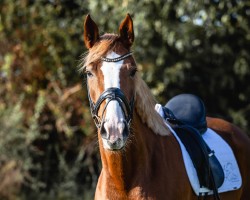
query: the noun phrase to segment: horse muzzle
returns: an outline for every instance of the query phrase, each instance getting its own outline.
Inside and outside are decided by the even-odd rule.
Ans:
[[[123,120],[119,122],[114,123],[114,121],[110,120],[108,120],[103,123],[100,129],[100,133],[103,143],[103,147],[108,150],[118,150],[122,149],[125,145],[129,134],[129,131],[128,124]]]

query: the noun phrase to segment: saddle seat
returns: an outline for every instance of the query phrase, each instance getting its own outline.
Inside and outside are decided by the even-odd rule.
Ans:
[[[194,95],[190,94],[181,94],[176,96],[169,100],[163,109],[165,108],[166,113],[167,112],[166,108],[171,112],[173,116],[169,119],[177,119],[180,123],[188,125],[198,130],[201,134],[205,132],[207,129],[206,116],[206,112],[204,104],[202,100],[198,97]]]
[[[200,185],[200,188],[204,188],[203,187],[211,189],[216,193],[218,192],[217,189],[223,184],[224,180],[224,173],[221,165],[218,160],[215,156],[213,151],[211,150],[203,139],[201,135],[207,130],[206,115],[205,107],[203,101],[198,97],[194,95],[190,94],[181,94],[176,96],[169,100],[163,109],[164,113],[164,118],[169,122],[176,133],[182,142],[186,149],[191,159],[196,170]]]

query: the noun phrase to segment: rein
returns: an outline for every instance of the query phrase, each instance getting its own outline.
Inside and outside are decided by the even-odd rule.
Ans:
[[[130,101],[130,103],[124,94],[119,88],[113,87],[108,88],[101,94],[96,103],[93,102],[90,96],[88,82],[87,80],[87,85],[88,97],[90,105],[91,114],[97,128],[100,129],[102,126],[104,122],[104,116],[103,118],[106,109],[108,105],[111,101],[117,101],[119,104],[124,114],[127,125],[130,126],[132,119],[134,103],[134,95]],[[128,53],[123,55],[119,57],[111,59],[105,57],[101,57],[101,60],[105,62],[117,62],[123,60],[128,57],[132,55],[132,51]],[[101,104],[106,100],[107,100],[101,115],[101,117],[98,116],[98,112],[100,108]]]

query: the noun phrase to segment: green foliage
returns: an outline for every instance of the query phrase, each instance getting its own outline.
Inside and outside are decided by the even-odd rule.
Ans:
[[[85,97],[85,90],[82,91],[80,76],[77,71],[78,60],[83,52],[82,33],[82,18],[84,10],[76,4],[65,1],[60,2],[40,1],[7,1],[1,1],[0,8],[0,91],[1,141],[0,145],[1,175],[5,181],[0,185],[0,198],[13,199],[81,199],[88,195],[93,195],[92,185],[97,181],[98,161],[96,143],[90,140],[95,129],[90,122],[89,109]]]
[[[40,114],[44,104],[43,98],[39,97],[37,102],[35,108],[34,118],[30,119],[29,123],[29,127],[24,127],[24,116],[21,107],[22,100],[19,100],[14,106],[10,104],[5,105],[1,104],[0,109],[0,124],[1,128],[0,133],[0,150],[1,154],[0,159],[0,175],[1,179],[0,190],[0,198],[5,198],[10,199],[17,198],[19,190],[23,184],[29,184],[33,187],[40,187],[41,183],[37,180],[33,179],[29,174],[30,170],[32,170],[39,167],[32,162],[31,154],[37,154],[36,149],[31,145],[35,140],[41,137],[38,127],[38,118]],[[8,94],[6,98],[10,98]]]
[[[198,1],[184,0],[173,1],[155,0],[140,1],[136,0],[105,0],[101,1],[89,0],[40,0],[36,1],[28,0],[1,0],[0,5],[0,151],[0,180],[0,199],[92,199],[100,167],[94,126],[90,116],[88,102],[86,96],[86,90],[81,88],[81,78],[77,70],[81,54],[86,51],[82,39],[84,16],[89,13],[99,26],[101,33],[108,32],[117,32],[119,24],[126,14],[130,13],[133,17],[136,40],[133,48],[135,57],[144,79],[149,85],[158,100],[163,104],[170,98],[179,93],[191,93],[196,94],[204,100],[207,107],[208,114],[214,116],[220,116],[233,122],[245,130],[249,130],[250,104],[250,87],[248,83],[250,76],[250,57],[249,53],[250,45],[249,15],[250,7],[248,1],[234,0],[221,1],[217,0]]]

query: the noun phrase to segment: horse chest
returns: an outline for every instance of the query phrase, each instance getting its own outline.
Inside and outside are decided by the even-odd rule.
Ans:
[[[187,180],[179,179],[180,178],[173,179],[165,178],[168,176],[163,175],[165,173],[160,172],[162,175],[162,179],[157,178],[157,174],[142,177],[140,178],[134,176],[135,180],[131,186],[126,190],[120,187],[112,180],[103,174],[100,175],[98,183],[96,190],[95,199],[100,200],[121,200],[125,199],[132,200],[162,200],[169,199],[176,200],[174,199],[185,200],[194,199],[192,191],[190,187],[183,187],[183,185],[188,185]],[[180,192],[176,192],[177,189]],[[182,195],[185,194],[185,196]]]

